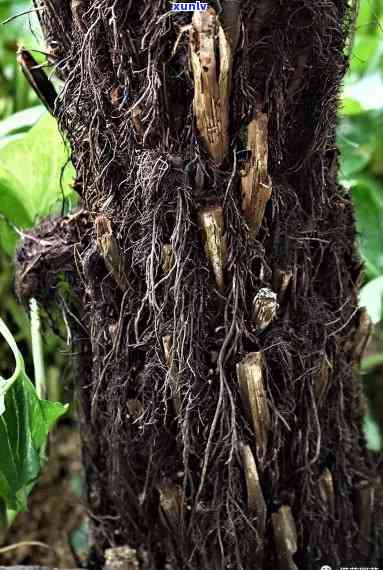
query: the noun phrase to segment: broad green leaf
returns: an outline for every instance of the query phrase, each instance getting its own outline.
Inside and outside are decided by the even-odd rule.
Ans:
[[[351,65],[350,69],[351,73],[361,74],[371,67],[371,62],[379,47],[380,37],[375,34],[370,35],[364,34],[358,34],[355,39],[351,61]]]
[[[46,113],[40,121],[19,140],[13,141],[0,150],[0,162],[18,181],[20,185],[24,190],[24,203],[34,220],[41,217],[54,213],[61,204],[62,196],[60,186],[60,179],[63,168],[68,162],[68,152],[58,129],[55,119]],[[70,185],[73,180],[73,168],[69,163],[63,173],[62,182],[64,197],[75,197]]]
[[[363,170],[369,163],[373,155],[376,143],[376,137],[373,129],[376,128],[376,118],[374,126],[374,120],[371,113],[365,113],[349,117],[345,117],[340,124],[338,131],[338,142],[341,153],[341,176],[346,179]]]
[[[359,237],[361,251],[362,255],[366,262],[366,267],[369,277],[377,277],[383,274],[383,250],[382,246],[383,224],[383,184],[379,179],[366,175],[362,175],[351,181],[352,197],[356,208],[357,226]]]
[[[18,133],[16,134],[12,134],[1,137],[0,142],[0,149],[2,148],[11,141],[20,139],[22,137],[22,133]]]
[[[377,19],[378,21],[381,11],[380,2],[377,7],[377,3],[373,0],[362,0],[360,3],[357,20],[356,27],[358,31],[359,29],[362,33],[366,33],[367,27],[374,23]]]
[[[7,380],[0,377],[0,446],[1,450],[0,463],[0,499],[8,509],[19,511],[25,510],[27,506],[27,498],[33,483],[37,478],[41,469],[42,460],[40,452],[45,443],[49,431],[60,416],[66,412],[67,406],[57,403],[40,400],[37,395],[33,385],[26,375],[24,362],[12,335],[0,318],[0,331],[11,349],[15,359],[15,370],[12,376]]]
[[[26,130],[33,126],[42,116],[45,112],[45,108],[40,105],[15,113],[7,118],[0,121],[0,144],[4,137],[10,135],[11,133],[15,133]]]
[[[32,225],[33,220],[25,206],[25,202],[23,194],[23,189],[16,178],[0,164],[0,244],[7,253],[11,254],[15,246],[17,235],[7,222],[8,220],[18,227],[25,228]]]
[[[359,101],[349,97],[344,97],[341,103],[341,107],[340,112],[341,116],[345,117],[346,116],[358,115],[362,113],[363,112],[363,108],[359,102]]]
[[[73,179],[74,171],[72,165],[68,164],[68,152],[57,127],[56,121],[48,114],[44,114],[38,123],[20,138],[13,140],[0,149],[0,214],[17,227],[24,228],[30,227],[40,219],[48,215],[56,213],[61,210],[63,198],[65,198],[69,207],[73,207],[78,200],[70,185]],[[5,222],[0,220],[0,243],[8,254],[12,253],[17,239],[17,234]]]
[[[382,319],[383,313],[383,275],[372,280],[363,287],[360,292],[359,300],[361,305],[367,308],[368,313],[373,323],[378,323]]]

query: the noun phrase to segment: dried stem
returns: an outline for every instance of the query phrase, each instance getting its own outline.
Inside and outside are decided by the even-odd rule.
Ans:
[[[277,295],[271,289],[263,288],[258,291],[253,302],[253,321],[257,330],[262,331],[267,328],[275,317],[279,306],[277,300]]]
[[[197,127],[211,157],[217,164],[221,164],[226,158],[229,148],[229,121],[233,50],[213,8],[209,8],[206,12],[194,12],[190,37],[190,52],[191,62],[194,78],[194,108],[196,117]],[[217,61],[216,53],[218,53],[219,61]]]
[[[226,239],[224,233],[224,227],[223,208],[219,206],[214,206],[206,208],[200,212],[199,216],[201,225],[203,229],[203,236],[206,255],[211,263],[217,285],[220,289],[224,289],[224,270],[226,265],[227,249]]]
[[[172,400],[174,407],[175,412],[178,414],[180,413],[181,405],[181,400],[177,378],[177,373],[174,361],[172,357],[172,335],[166,335],[162,338],[165,360],[166,364],[168,368],[168,375],[170,384],[172,388]]]
[[[240,387],[241,395],[244,407],[248,415],[252,422],[256,436],[257,456],[261,463],[267,449],[268,433],[270,425],[270,415],[267,400],[266,392],[263,381],[263,368],[264,360],[261,352],[249,353],[244,360],[237,365],[237,375]]]
[[[131,548],[127,546],[112,548],[105,550],[105,570],[139,570],[140,566],[138,561],[137,554],[136,550]]]
[[[319,487],[322,498],[327,506],[328,513],[334,514],[335,508],[335,500],[333,479],[332,475],[329,469],[326,467],[319,481]]]
[[[295,523],[290,506],[283,505],[278,512],[272,514],[272,522],[275,542],[278,558],[278,568],[281,570],[299,570],[294,562],[293,557],[297,550],[297,532]]]
[[[95,220],[97,243],[100,252],[104,259],[106,266],[113,276],[116,282],[123,292],[128,288],[128,282],[124,270],[124,264],[118,244],[113,234],[111,222],[106,216],[100,215]]]
[[[247,139],[247,148],[251,155],[242,178],[243,210],[253,236],[256,236],[261,226],[267,204],[271,196],[271,182],[268,173],[268,119],[267,114],[261,112],[257,112],[255,117],[248,126]]]
[[[247,489],[247,497],[248,509],[257,516],[257,530],[262,540],[265,534],[267,512],[265,500],[263,495],[255,459],[251,450],[250,446],[242,444],[241,448]]]
[[[174,262],[174,256],[172,248],[173,247],[169,244],[164,244],[163,249],[162,267],[165,274],[169,274],[173,266]]]

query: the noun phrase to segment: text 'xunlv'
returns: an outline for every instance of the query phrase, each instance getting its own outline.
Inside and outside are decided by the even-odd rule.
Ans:
[[[172,7],[171,10],[174,11],[190,12],[197,11],[207,11],[208,9],[208,3],[205,3],[197,1],[198,2],[188,3],[172,3]]]

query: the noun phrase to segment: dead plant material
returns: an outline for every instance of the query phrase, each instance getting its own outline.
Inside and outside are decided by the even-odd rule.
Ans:
[[[366,482],[368,481],[362,483],[360,488],[357,493],[357,511],[359,527],[361,538],[360,543],[368,542],[372,539],[373,518],[376,487],[376,482]]]
[[[137,556],[137,552],[133,549],[127,546],[112,548],[105,550],[105,570],[139,570],[140,568],[139,562]]]
[[[116,239],[113,233],[111,221],[106,216],[100,215],[95,220],[96,234],[97,244],[101,254],[104,259],[106,267],[110,271],[119,287],[124,291],[128,288],[128,283],[125,271],[123,258]]]
[[[319,488],[321,496],[324,502],[327,507],[328,512],[334,517],[335,511],[335,499],[333,478],[331,473],[329,469],[325,467],[325,469],[319,480]]]
[[[29,51],[22,46],[19,46],[17,53],[17,60],[28,82],[48,111],[53,115],[55,114],[55,105],[57,98],[57,93],[53,84],[49,79],[43,70],[41,65],[38,64]]]
[[[278,566],[279,570],[298,570],[293,558],[297,551],[297,530],[290,506],[284,505],[277,512],[272,514],[272,523],[273,527],[275,544],[278,555]]]
[[[171,389],[173,406],[177,416],[180,414],[181,408],[181,399],[179,382],[177,380],[177,371],[175,363],[172,356],[172,346],[173,340],[171,335],[165,335],[162,340],[165,359],[166,364],[168,369],[168,375]]]
[[[371,339],[373,331],[373,324],[369,316],[366,308],[362,308],[360,312],[359,319],[359,325],[355,335],[355,348],[356,362],[360,363]]]
[[[261,465],[267,451],[268,435],[271,420],[264,382],[263,368],[264,366],[264,358],[261,352],[248,354],[241,362],[237,364],[237,375],[240,388],[243,405],[252,423],[256,436],[256,441],[257,455]]]
[[[241,30],[241,21],[240,0],[223,0],[222,5],[222,13],[220,17],[222,24],[223,29],[229,42],[232,54],[235,54],[238,44],[240,36]]]
[[[167,365],[170,369],[171,366],[172,360],[171,352],[172,354],[172,339],[171,335],[167,335],[163,337],[163,345],[164,349],[165,361]]]
[[[256,526],[261,541],[264,539],[266,526],[267,510],[261,486],[255,459],[251,450],[250,446],[243,444],[241,448],[243,460],[247,491],[247,502],[249,511],[255,514],[257,518]]]
[[[250,157],[241,178],[243,199],[243,210],[253,236],[257,235],[262,223],[264,217],[266,206],[271,196],[272,191],[271,182],[268,171],[268,114],[258,111],[255,117],[249,124],[247,130],[247,149],[250,153]]]
[[[174,257],[172,248],[171,244],[164,244],[163,248],[163,252],[162,267],[165,274],[169,274],[174,264]]]
[[[184,497],[182,488],[178,485],[169,480],[165,480],[157,487],[160,495],[160,505],[163,511],[169,525],[177,535],[180,531],[180,526],[182,522],[182,512],[184,508]]]
[[[253,302],[253,312],[252,319],[257,330],[261,332],[267,328],[276,316],[278,308],[277,295],[271,289],[263,288],[258,291]]]
[[[217,285],[221,289],[225,287],[224,277],[224,272],[227,261],[227,244],[225,235],[223,209],[221,206],[211,206],[199,212],[200,223],[203,230],[203,238],[206,255],[212,267]]]
[[[195,12],[192,21],[192,29],[190,35],[190,56],[194,79],[194,109],[196,118],[197,128],[204,142],[211,157],[218,165],[222,164],[228,154],[229,148],[229,123],[230,101],[234,43],[231,45],[224,30],[217,17],[215,10],[211,7],[205,12]],[[233,38],[233,42],[237,41]]]
[[[75,253],[77,245],[82,250],[79,240],[80,231],[89,237],[91,222],[89,212],[82,209],[63,217],[54,217],[46,219],[36,230],[23,233],[21,242],[18,249],[16,263],[15,287],[18,298],[28,306],[30,298],[35,298],[44,307],[53,309],[55,303],[61,304],[58,298],[65,294],[61,286],[67,290],[67,283],[71,283],[71,302],[78,301],[83,293],[82,286],[76,275]],[[87,247],[87,239],[84,239],[84,247]]]

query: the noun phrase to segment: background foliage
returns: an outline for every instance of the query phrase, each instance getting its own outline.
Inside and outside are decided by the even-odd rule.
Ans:
[[[375,324],[375,333],[363,363],[366,392],[369,397],[370,415],[366,419],[366,431],[370,447],[376,450],[381,449],[381,436],[383,425],[383,329],[382,325],[383,307],[383,165],[383,0],[361,0],[351,64],[345,83],[338,135],[338,141],[341,153],[341,165],[340,180],[351,192],[356,210],[356,214],[360,251],[365,263],[366,275],[366,283],[360,295],[361,304],[367,307],[371,318]]]
[[[29,320],[24,310],[17,305],[12,288],[12,258],[17,240],[22,233],[43,217],[61,210],[64,199],[65,208],[72,208],[77,201],[71,186],[74,171],[68,164],[68,151],[53,118],[48,115],[29,87],[17,65],[15,54],[19,42],[31,49],[43,46],[34,13],[29,13],[1,27],[0,34],[0,316],[10,328],[22,351],[27,372],[32,375],[33,366],[31,355]],[[338,140],[341,153],[341,165],[340,180],[351,192],[355,204],[360,250],[366,266],[366,282],[361,294],[361,303],[367,307],[376,327],[373,341],[363,363],[366,390],[370,403],[370,413],[366,418],[366,433],[371,449],[380,449],[383,420],[383,329],[382,325],[383,267],[383,0],[362,0],[357,24],[354,49],[349,73],[345,81]],[[48,396],[57,400],[62,394],[58,378],[62,377],[67,360],[62,353],[63,347],[54,335],[46,334],[45,339],[45,358],[47,369]],[[19,0],[0,0],[0,22],[30,9],[30,2]],[[14,364],[8,344],[15,345],[8,337],[8,342],[0,343],[0,376],[12,376]],[[34,51],[35,58],[43,62],[44,55]],[[13,501],[13,508],[21,507]]]
[[[54,119],[47,114],[26,81],[16,62],[16,49],[21,43],[31,49],[41,43],[32,31],[37,28],[33,13],[12,20],[1,27],[0,47],[0,334],[0,446],[2,451],[0,463],[0,543],[4,540],[7,528],[17,513],[27,508],[27,498],[40,473],[44,461],[48,433],[58,418],[66,412],[67,407],[58,402],[44,400],[40,389],[36,389],[29,378],[37,368],[32,361],[32,341],[39,343],[42,338],[31,337],[29,319],[24,309],[18,305],[13,292],[13,276],[12,259],[16,244],[22,233],[43,217],[61,210],[64,202],[67,209],[74,206],[75,197],[70,185],[74,171],[68,164],[68,152]],[[52,400],[60,399],[61,394],[59,380],[65,367],[59,340],[50,333],[45,340],[46,371],[40,371],[46,380],[48,396]],[[30,11],[30,2],[0,0],[0,22],[18,13]],[[36,59],[43,60],[42,54],[37,54]]]

